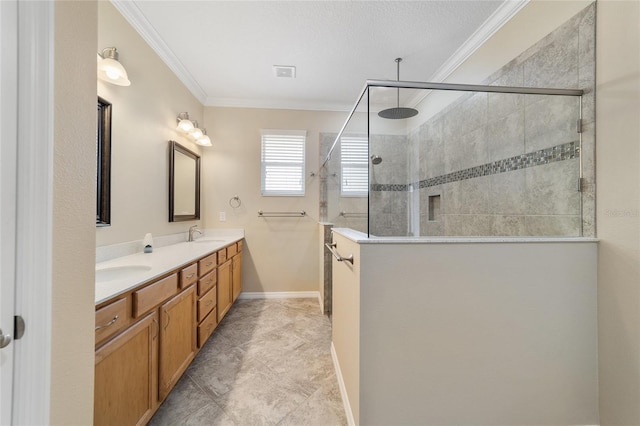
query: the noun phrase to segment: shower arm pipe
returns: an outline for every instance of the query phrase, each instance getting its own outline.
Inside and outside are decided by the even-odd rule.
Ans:
[[[351,118],[354,114],[364,94],[368,91],[369,87],[382,87],[435,90],[463,91],[470,92],[484,92],[497,93],[520,94],[572,96],[581,97],[585,92],[580,89],[530,88],[532,87],[499,86],[447,83],[424,82],[385,80],[366,80],[364,87],[361,92],[331,147],[322,165],[323,168],[330,159],[334,149],[339,141]]]

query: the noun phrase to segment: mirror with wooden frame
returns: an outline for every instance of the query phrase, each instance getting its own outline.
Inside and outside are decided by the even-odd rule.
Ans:
[[[111,110],[112,108],[111,103],[98,96],[97,107],[97,130],[96,143],[97,165],[97,186],[96,209],[96,226],[110,226],[110,216],[111,150]]]
[[[200,156],[174,141],[170,141],[169,148],[169,222],[187,221],[200,219]]]

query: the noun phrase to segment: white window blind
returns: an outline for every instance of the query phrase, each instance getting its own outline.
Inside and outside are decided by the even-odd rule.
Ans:
[[[368,192],[368,141],[366,137],[349,137],[343,136],[341,139],[341,196],[367,196]]]
[[[262,195],[283,196],[303,196],[305,192],[305,151],[306,131],[284,130],[262,130],[262,180],[261,185]]]

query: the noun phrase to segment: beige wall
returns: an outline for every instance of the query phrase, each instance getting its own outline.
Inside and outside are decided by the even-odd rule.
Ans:
[[[56,425],[93,424],[94,322],[95,200],[95,147],[93,143],[96,128],[95,65],[97,3],[92,1],[82,2],[57,1],[55,5],[54,126],[53,244],[52,265],[53,282],[52,290],[51,381],[50,423]]]
[[[318,138],[320,132],[338,132],[347,114],[327,112],[207,107],[204,113],[204,120],[214,147],[204,150],[202,179],[204,222],[205,228],[245,228],[246,246],[243,263],[244,292],[318,291],[318,220],[319,184],[317,175],[319,165]],[[306,148],[306,191],[304,197],[261,197],[261,129],[287,129],[307,131]],[[306,211],[308,216],[300,218],[258,218],[257,211]],[[242,202],[241,208],[232,209],[228,201],[237,194]],[[226,212],[226,222],[219,222],[219,212]],[[313,171],[317,176],[311,177]]]
[[[597,188],[597,223],[600,246],[598,266],[599,304],[599,343],[600,419],[602,425],[640,425],[640,150],[640,3],[636,1],[599,1],[597,13],[596,110],[597,158],[596,168]]]
[[[168,223],[168,140],[175,140],[195,152],[201,152],[198,146],[175,130],[177,114],[185,111],[202,126],[203,106],[189,91],[109,1],[98,1],[98,42],[94,48],[101,52],[105,47],[116,47],[120,55],[120,60],[126,69],[132,85],[127,88],[98,81],[98,95],[112,103],[112,152],[111,227],[96,228],[96,246],[143,239],[144,234],[164,235],[184,231],[198,221],[173,223]],[[202,192],[202,201],[206,203],[206,193]]]

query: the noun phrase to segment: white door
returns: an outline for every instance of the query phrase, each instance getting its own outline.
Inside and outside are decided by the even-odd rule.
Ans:
[[[17,123],[17,21],[17,2],[14,0],[0,1],[0,328],[3,332],[0,341],[0,376],[0,425],[12,424],[12,408],[14,353],[13,335],[15,302],[15,260],[16,238],[16,175]]]

